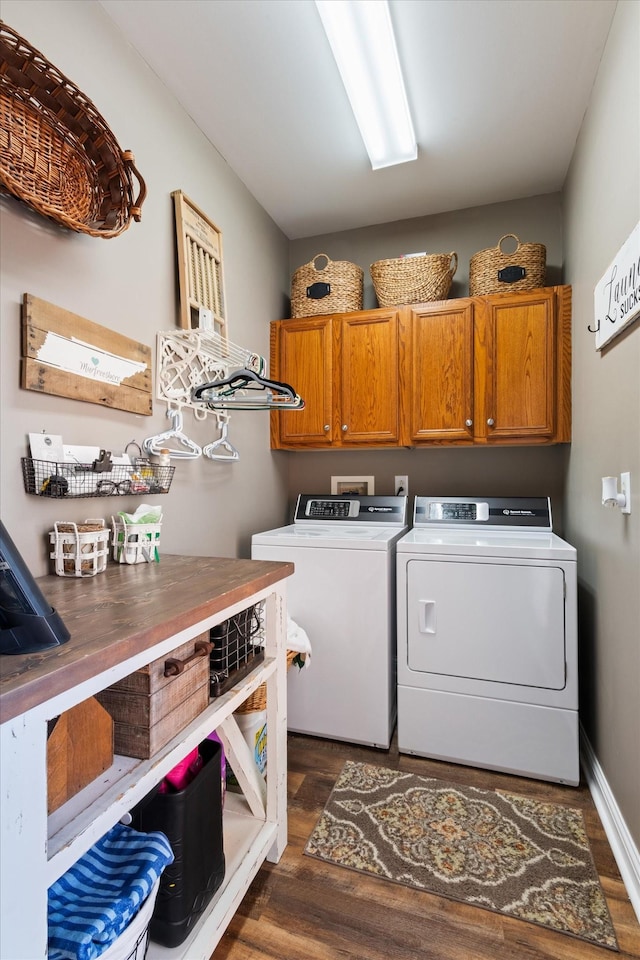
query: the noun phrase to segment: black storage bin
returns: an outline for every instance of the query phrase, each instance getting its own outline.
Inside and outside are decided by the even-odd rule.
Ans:
[[[174,947],[182,943],[224,879],[225,871],[222,824],[221,743],[206,739],[198,748],[203,760],[203,766],[191,783],[181,791],[162,794],[154,790],[132,812],[132,826],[137,830],[147,832],[159,830],[167,835],[176,859],[163,872],[149,931],[152,940],[167,947]]]

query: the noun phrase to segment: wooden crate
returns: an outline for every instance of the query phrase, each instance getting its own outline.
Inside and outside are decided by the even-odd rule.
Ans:
[[[67,711],[51,722],[47,745],[47,775],[48,813],[52,813],[112,765],[114,750],[113,740],[114,734],[113,721],[107,710],[94,698],[90,698]]]
[[[116,754],[147,760],[201,713],[209,705],[209,684],[210,676],[209,655],[211,648],[208,631],[95,695],[114,720],[114,749]]]

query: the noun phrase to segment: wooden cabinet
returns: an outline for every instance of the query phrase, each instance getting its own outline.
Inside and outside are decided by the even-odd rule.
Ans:
[[[402,313],[401,338],[401,367],[403,383],[402,443],[413,446],[432,443],[521,444],[564,442],[570,440],[570,287],[557,287],[522,293],[429,304],[406,308]]]
[[[271,375],[282,382],[290,383],[305,402],[304,409],[271,414],[272,448],[332,446],[335,431],[334,412],[337,398],[334,391],[333,320],[329,315],[315,318],[277,322],[271,325]]]
[[[272,414],[272,447],[277,449],[332,448],[391,446],[547,444],[570,441],[571,391],[571,288],[563,286],[525,292],[445,301],[340,315],[275,322],[272,326],[272,369],[276,378],[292,384],[305,400],[305,411]]]
[[[122,567],[113,563],[89,584],[72,578],[46,577],[38,583],[73,633],[67,644],[41,653],[0,659],[0,781],[12,787],[0,796],[2,917],[0,927],[0,957],[15,960],[45,960],[47,953],[47,888],[159,782],[171,768],[216,728],[243,792],[226,794],[223,826],[226,869],[224,881],[181,946],[170,950],[151,942],[148,959],[208,960],[265,858],[277,863],[287,843],[286,786],[286,611],[284,580],[293,573],[293,564],[264,561],[162,556],[162,564]],[[265,659],[234,687],[215,700],[149,760],[115,756],[112,766],[47,817],[47,721],[189,640],[255,603],[265,606]],[[264,682],[267,694],[268,774],[266,784],[232,713]]]
[[[278,449],[371,447],[399,445],[399,380],[398,357],[399,315],[398,310],[371,310],[339,315],[274,322],[271,332],[271,371],[274,378],[291,384],[305,401],[304,410],[272,413],[272,447]]]
[[[473,397],[474,342],[473,305],[467,300],[434,303],[406,309],[403,313],[401,333],[402,409],[402,443],[408,446],[424,443],[441,442],[469,443],[473,441],[474,402]]]

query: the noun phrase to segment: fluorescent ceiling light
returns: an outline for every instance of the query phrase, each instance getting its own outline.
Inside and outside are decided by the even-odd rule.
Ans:
[[[345,87],[359,128],[374,169],[414,160],[417,156],[417,147],[401,71],[387,0],[315,0],[326,33]]]

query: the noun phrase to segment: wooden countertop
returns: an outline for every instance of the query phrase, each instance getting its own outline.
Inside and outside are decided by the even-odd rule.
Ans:
[[[46,576],[37,581],[46,598],[61,616],[72,636],[67,643],[38,653],[0,656],[0,722],[5,722],[140,652],[290,576],[294,571],[293,563],[258,560],[161,555],[161,563],[129,565],[109,563],[105,572],[89,578]]]

